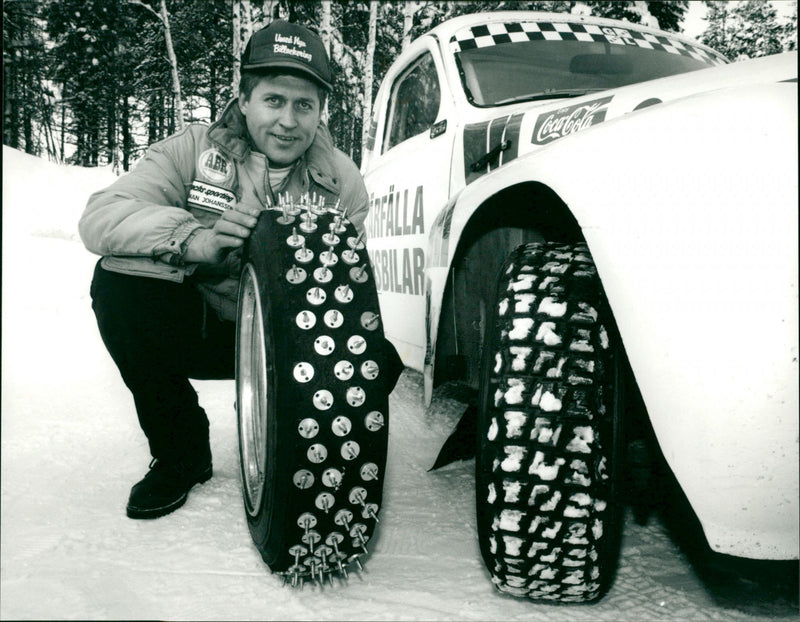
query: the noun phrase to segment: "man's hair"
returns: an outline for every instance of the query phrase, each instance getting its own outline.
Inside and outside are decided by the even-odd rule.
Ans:
[[[244,95],[246,100],[249,100],[253,90],[262,79],[275,77],[283,75],[288,75],[302,78],[311,82],[317,87],[320,104],[320,109],[324,108],[328,93],[327,89],[320,84],[310,78],[308,74],[301,71],[296,71],[289,68],[278,67],[274,68],[268,68],[244,70],[241,73],[239,85],[239,92]]]

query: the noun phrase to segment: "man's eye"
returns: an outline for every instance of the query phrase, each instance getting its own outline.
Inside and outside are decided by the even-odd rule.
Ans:
[[[308,102],[299,102],[297,105],[299,109],[306,111],[308,111],[312,109],[312,105]]]
[[[269,97],[265,98],[266,103],[272,106],[277,106],[281,104],[281,99],[278,97]]]

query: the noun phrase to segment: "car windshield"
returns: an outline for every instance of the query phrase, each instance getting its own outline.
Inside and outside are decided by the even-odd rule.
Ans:
[[[588,92],[613,88],[705,68],[726,62],[724,58],[698,47],[664,36],[619,28],[603,27],[587,24],[524,22],[474,26],[458,32],[450,42],[461,73],[462,83],[469,101],[480,108],[523,101],[580,96]]]

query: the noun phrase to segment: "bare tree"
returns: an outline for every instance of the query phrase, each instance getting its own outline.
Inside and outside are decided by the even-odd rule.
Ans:
[[[233,58],[233,72],[232,91],[234,96],[238,95],[240,76],[240,58],[249,39],[253,31],[253,12],[250,0],[233,0],[232,4],[233,28],[232,48]]]
[[[362,145],[366,142],[367,136],[369,132],[372,112],[372,96],[374,73],[374,56],[376,43],[378,0],[370,0],[369,11],[368,39],[366,51],[364,59],[364,89],[363,102]]]
[[[160,0],[160,11],[158,12],[140,0],[129,0],[129,3],[143,7],[154,15],[161,23],[164,32],[168,56],[171,68],[173,88],[173,95],[175,110],[176,129],[183,129],[185,125],[184,118],[184,111],[178,67],[176,54],[173,46],[166,0]]]
[[[403,26],[402,45],[401,49],[405,50],[411,41],[411,31],[413,27],[413,19],[415,14],[422,7],[422,2],[409,0],[403,4]]]

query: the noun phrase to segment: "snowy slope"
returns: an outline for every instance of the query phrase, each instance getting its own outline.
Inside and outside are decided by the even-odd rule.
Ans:
[[[390,452],[381,525],[364,575],[336,588],[291,590],[270,574],[251,543],[241,504],[232,381],[196,382],[210,419],[216,477],[193,490],[184,509],[156,521],[135,521],[125,518],[124,508],[130,486],[144,474],[149,460],[146,442],[137,425],[132,401],[97,334],[88,291],[95,260],[78,241],[75,225],[89,194],[115,178],[109,170],[60,167],[3,147],[2,449],[0,514],[0,619],[449,620],[754,620],[762,618],[718,605],[659,523],[646,527],[628,523],[618,580],[609,595],[596,606],[560,607],[534,604],[500,595],[493,589],[479,556],[475,530],[472,463],[459,463],[432,474],[426,471],[464,406],[443,391],[437,394],[429,411],[421,406],[421,376],[406,371],[391,398]]]

